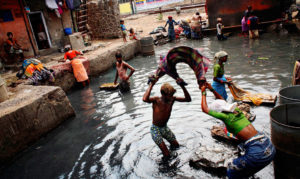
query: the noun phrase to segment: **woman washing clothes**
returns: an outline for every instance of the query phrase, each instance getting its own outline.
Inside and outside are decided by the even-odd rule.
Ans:
[[[193,15],[191,24],[192,34],[192,38],[197,39],[203,38],[202,37],[202,29],[201,24],[202,26],[201,21],[201,17],[199,13],[200,12],[196,12],[196,13],[197,14]]]
[[[70,45],[65,46],[65,48],[66,52],[64,56],[64,60],[65,62],[68,58],[71,62],[71,63],[74,75],[77,81],[77,82],[82,83],[83,86],[85,86],[89,84],[89,81],[88,76],[86,70],[83,65],[82,61],[80,59],[76,58],[78,54],[79,55],[82,55],[82,53],[78,51],[74,50],[72,50]]]
[[[227,169],[227,177],[230,179],[237,179],[250,177],[262,169],[270,163],[274,158],[276,152],[274,147],[269,138],[262,133],[257,131],[254,127],[248,120],[238,107],[236,107],[236,103],[232,104],[227,103],[222,97],[222,96],[215,91],[209,83],[205,83],[201,88],[202,94],[202,102],[201,104],[203,112],[218,119],[222,120],[225,124],[229,132],[233,133],[237,138],[239,140],[242,142],[238,147],[244,154],[243,154],[228,164]],[[206,88],[210,89],[214,94],[217,99],[213,102],[208,107],[206,99]]]
[[[214,75],[212,86],[216,92],[222,96],[226,101],[228,97],[225,87],[225,84],[230,84],[230,83],[232,79],[228,77],[226,78],[224,75],[225,72],[224,67],[224,63],[227,62],[228,54],[224,51],[220,51],[215,54],[215,60],[218,61],[214,66],[213,70],[213,77]]]

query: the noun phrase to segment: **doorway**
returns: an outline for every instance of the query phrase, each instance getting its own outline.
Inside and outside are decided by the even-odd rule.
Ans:
[[[48,30],[46,25],[44,17],[41,11],[36,11],[38,12],[30,12],[28,15],[28,17],[32,31],[34,35],[35,40],[39,50],[47,49],[51,47],[51,42],[49,36]]]

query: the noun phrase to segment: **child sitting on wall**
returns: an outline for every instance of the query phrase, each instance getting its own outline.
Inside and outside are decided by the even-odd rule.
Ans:
[[[129,33],[130,31],[129,38],[131,40],[138,40],[134,31],[133,28],[130,28]]]

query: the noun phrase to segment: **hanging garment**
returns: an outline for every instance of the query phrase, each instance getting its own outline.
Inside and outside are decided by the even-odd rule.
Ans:
[[[50,9],[58,9],[58,6],[55,0],[45,0],[46,6]]]
[[[79,7],[81,4],[81,0],[73,0],[73,5],[74,9],[79,8]]]
[[[74,9],[73,0],[66,0],[66,3],[69,9],[72,10]]]

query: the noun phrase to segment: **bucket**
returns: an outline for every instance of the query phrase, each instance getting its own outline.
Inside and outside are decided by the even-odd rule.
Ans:
[[[2,102],[8,99],[8,96],[6,86],[4,81],[1,77],[0,75],[0,102]]]
[[[297,86],[292,86],[284,88],[279,91],[279,95],[280,99],[279,98],[280,104],[295,103],[300,102],[300,85],[295,85]]]
[[[276,149],[276,153],[274,161],[274,166],[275,178],[300,178],[300,117],[300,103],[294,103],[288,104],[280,105],[272,109],[270,113],[271,123],[271,139]]]
[[[150,37],[144,37],[140,39],[141,47],[141,51],[144,56],[154,55],[155,54],[154,47],[153,38],[149,36]]]
[[[64,31],[66,35],[71,35],[72,33],[72,28],[64,28]]]

